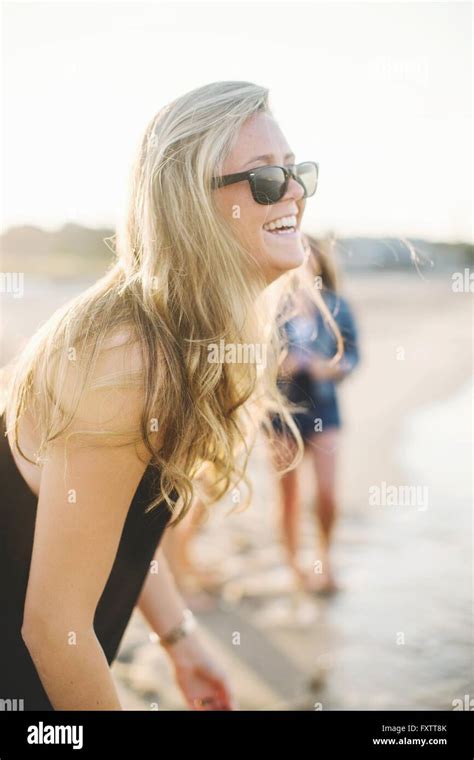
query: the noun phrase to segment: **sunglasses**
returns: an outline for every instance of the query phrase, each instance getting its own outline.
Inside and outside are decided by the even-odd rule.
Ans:
[[[309,161],[294,165],[284,166],[264,166],[248,171],[211,178],[211,187],[214,189],[246,180],[249,182],[253,198],[258,203],[264,205],[271,205],[281,200],[286,194],[290,178],[294,179],[300,184],[304,191],[304,198],[311,197],[316,192],[319,172],[319,164]]]

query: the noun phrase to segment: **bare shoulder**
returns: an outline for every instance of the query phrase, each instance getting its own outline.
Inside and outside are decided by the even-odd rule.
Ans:
[[[143,438],[144,411],[146,407],[146,349],[130,328],[121,328],[112,330],[96,349],[88,344],[67,349],[67,354],[54,364],[54,371],[48,381],[68,423],[66,433],[68,439],[90,445],[133,444],[139,445]]]
[[[22,632],[31,652],[41,655],[44,642],[53,642],[55,654],[66,639],[64,631],[76,631],[83,637],[93,628],[94,614],[115,560],[129,509],[151,455],[141,442],[141,422],[145,403],[143,378],[144,364],[141,348],[126,334],[116,333],[108,336],[91,367],[87,363],[89,357],[78,350],[55,368],[51,378],[52,388],[71,419],[65,431],[56,436],[47,450],[41,473],[33,549]],[[64,663],[70,655],[62,652]]]

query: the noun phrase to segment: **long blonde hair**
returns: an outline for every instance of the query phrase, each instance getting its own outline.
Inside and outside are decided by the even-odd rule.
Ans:
[[[209,464],[215,475],[213,499],[217,499],[242,480],[255,431],[271,409],[282,416],[292,430],[301,456],[301,440],[276,385],[281,348],[275,322],[277,293],[288,279],[285,275],[279,285],[265,289],[255,261],[241,245],[228,222],[218,214],[211,189],[211,176],[218,175],[244,121],[258,111],[270,112],[267,89],[248,82],[227,81],[208,84],[183,95],[159,111],[146,128],[132,172],[127,215],[113,239],[115,258],[110,268],[98,282],[57,311],[32,338],[13,364],[6,402],[14,427],[15,442],[18,447],[18,421],[27,408],[33,410],[41,440],[36,461],[48,450],[48,444],[67,432],[75,409],[65,411],[62,399],[73,347],[81,378],[77,404],[84,390],[98,383],[109,389],[132,383],[139,388],[144,400],[140,428],[135,438],[144,442],[151,456],[150,463],[161,471],[160,487],[148,510],[165,500],[173,511],[182,519],[192,503],[193,479]],[[117,375],[93,380],[93,369],[113,333],[127,330],[130,348],[138,345],[142,359],[141,371],[135,375]],[[222,342],[233,345],[265,345],[265,368],[255,362],[209,362],[208,345]],[[151,419],[167,432],[158,448],[150,430]]]
[[[308,267],[313,277],[320,277],[324,288],[328,289],[335,293],[339,292],[340,286],[340,273],[336,261],[333,240],[327,238],[319,239],[305,232],[305,240],[309,249]]]

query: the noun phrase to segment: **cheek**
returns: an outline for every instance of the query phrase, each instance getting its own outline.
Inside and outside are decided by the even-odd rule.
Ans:
[[[299,216],[298,225],[301,221],[301,219],[304,213],[305,208],[306,204],[306,200],[307,199],[303,198],[297,201],[297,204]]]
[[[233,209],[240,222],[243,230],[253,231],[265,223],[265,208],[254,201],[247,186],[241,185],[235,195]]]
[[[222,200],[222,211],[235,231],[242,243],[249,245],[254,248],[256,244],[263,245],[262,228],[268,218],[268,211],[267,207],[257,204],[252,198],[248,188],[235,186]]]
[[[268,221],[268,213],[265,212],[265,207],[254,203],[254,208],[249,209],[247,217],[242,219],[242,233],[245,240],[246,247],[252,255],[258,259],[265,257],[267,253],[267,246],[263,229],[263,225]]]

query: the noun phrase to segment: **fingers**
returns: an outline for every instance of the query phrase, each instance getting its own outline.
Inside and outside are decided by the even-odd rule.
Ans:
[[[229,680],[220,672],[216,672],[211,674],[210,674],[214,686],[219,696],[220,700],[225,706],[223,709],[232,710],[236,709],[236,703]]]
[[[221,698],[217,697],[209,696],[210,697],[195,698],[193,701],[193,708],[198,711],[217,711],[222,710],[222,711],[231,709],[228,705],[227,701],[223,701]]]
[[[193,699],[193,703],[194,709],[199,710],[210,710],[215,709],[213,705],[215,701],[214,697],[203,697],[201,698],[197,698]]]
[[[222,710],[231,711],[237,709],[237,703],[228,684],[224,682],[216,680],[213,685],[215,690],[215,694],[197,697],[192,700],[192,707],[196,710]]]

